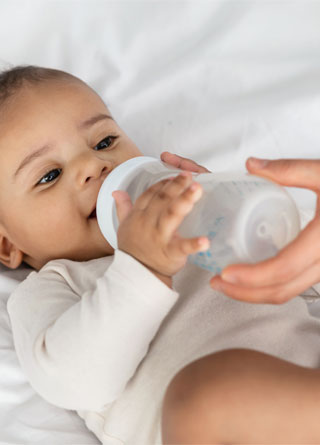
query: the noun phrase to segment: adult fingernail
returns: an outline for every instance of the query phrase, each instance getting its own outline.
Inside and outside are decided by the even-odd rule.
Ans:
[[[222,272],[221,276],[224,282],[225,281],[229,283],[234,284],[235,284],[239,282],[238,278],[235,275],[224,272]]]
[[[213,280],[211,280],[210,283],[211,287],[216,290],[220,291],[221,289],[221,285],[220,283]]]
[[[251,166],[252,167],[261,169],[265,167],[266,167],[269,162],[269,160],[265,159],[258,158],[252,157],[251,156],[248,160]]]

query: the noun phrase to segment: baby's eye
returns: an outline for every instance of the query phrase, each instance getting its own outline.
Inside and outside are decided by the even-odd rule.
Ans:
[[[117,136],[113,136],[109,135],[98,143],[94,148],[94,150],[98,150],[108,148],[112,145],[113,141],[117,138]]]
[[[55,179],[60,175],[62,169],[53,169],[44,175],[37,184],[45,184],[51,182]],[[57,172],[58,172],[58,174],[54,173]]]

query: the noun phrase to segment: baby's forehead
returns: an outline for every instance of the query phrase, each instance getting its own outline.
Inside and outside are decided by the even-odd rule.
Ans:
[[[30,84],[26,82],[8,101],[3,108],[3,113],[0,106],[0,126],[2,122],[6,126],[18,125],[24,121],[30,122],[32,118],[42,119],[45,115],[57,118],[61,115],[61,118],[68,120],[73,119],[74,115],[90,113],[90,109],[100,109],[100,111],[107,111],[107,107],[97,93],[85,83],[77,79],[76,80],[70,79],[46,80],[36,84]]]
[[[84,81],[70,73],[56,69],[42,67],[30,65],[23,66],[21,65],[0,72],[0,120],[5,121],[19,114],[20,109],[26,109],[26,113],[31,110],[39,106],[39,96],[41,99],[41,103],[49,107],[48,102],[55,100],[55,104],[68,100],[69,103],[75,102],[77,96],[92,96],[96,94]],[[76,94],[70,94],[76,90]]]
[[[44,103],[47,99],[49,101],[53,99],[63,101],[63,102],[75,100],[77,97],[85,95],[86,96],[97,95],[87,84],[78,79],[69,78],[61,79],[47,79],[35,84],[25,81],[13,96],[12,102],[18,102],[30,100],[32,105],[35,98],[40,98]]]

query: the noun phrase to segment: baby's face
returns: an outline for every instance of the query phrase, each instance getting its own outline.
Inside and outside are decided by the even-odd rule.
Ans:
[[[83,261],[113,254],[113,249],[102,236],[95,217],[89,217],[95,207],[100,186],[111,170],[128,159],[142,155],[138,148],[125,134],[111,117],[107,108],[98,95],[85,84],[75,81],[54,81],[50,80],[21,90],[7,108],[0,112],[0,232],[1,254],[0,259],[10,267],[18,267],[15,261],[18,256],[36,269],[40,269],[50,259],[61,258]],[[11,263],[4,261],[5,255],[9,256],[11,251]]]

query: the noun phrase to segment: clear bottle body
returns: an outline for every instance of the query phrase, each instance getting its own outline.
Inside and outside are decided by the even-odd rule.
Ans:
[[[226,266],[233,263],[246,262],[253,263],[272,257],[282,248],[297,236],[300,230],[300,221],[299,214],[294,202],[288,193],[278,185],[259,177],[243,173],[193,173],[194,180],[202,185],[203,194],[192,210],[185,218],[178,229],[179,235],[189,238],[199,236],[207,236],[210,241],[209,250],[188,256],[188,261],[215,274],[220,272]],[[101,196],[100,203],[98,198],[97,210],[98,222],[104,205],[103,212],[109,211],[103,203],[103,197],[115,190],[123,189],[127,191],[133,202],[148,188],[153,184],[168,177],[178,175],[181,171],[165,164],[157,159],[153,158],[141,157],[146,159],[134,158],[137,165],[125,172],[125,165],[122,177],[120,174],[114,182],[111,176],[107,178],[100,191]],[[103,221],[99,226],[110,243],[110,226],[113,225],[113,233],[117,228],[117,218],[114,204],[109,219],[107,233],[102,230]],[[113,234],[113,245],[116,242]],[[130,160],[126,162],[130,165]]]

